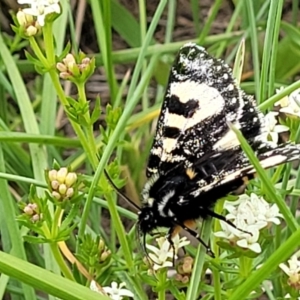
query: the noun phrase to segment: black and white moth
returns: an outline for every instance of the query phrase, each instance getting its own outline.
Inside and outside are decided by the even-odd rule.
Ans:
[[[235,134],[230,128],[228,124],[232,124],[240,130],[256,154],[264,168],[268,168],[300,158],[300,149],[299,145],[285,144],[275,146],[266,140],[266,133],[263,114],[256,108],[253,98],[245,94],[236,83],[229,66],[222,61],[211,56],[201,47],[192,43],[188,43],[181,48],[170,72],[169,80],[164,100],[158,121],[156,133],[150,155],[146,173],[148,179],[142,192],[142,204],[138,217],[138,232],[144,237],[159,227],[169,228],[168,237],[170,244],[173,235],[180,227],[197,236],[191,227],[197,219],[210,216],[225,220],[223,216],[216,214],[213,210],[214,205],[218,199],[237,189],[243,185],[246,179],[251,179],[255,171],[242,150]]]

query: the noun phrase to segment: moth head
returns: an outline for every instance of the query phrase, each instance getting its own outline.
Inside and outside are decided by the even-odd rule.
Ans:
[[[152,207],[148,206],[146,206],[142,208],[138,215],[138,230],[141,235],[145,235],[146,233],[150,233],[151,231],[157,227],[157,221],[154,214]]]

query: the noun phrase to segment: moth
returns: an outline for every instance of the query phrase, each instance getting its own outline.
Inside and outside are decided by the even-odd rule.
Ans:
[[[267,141],[263,115],[257,108],[253,98],[240,89],[232,75],[232,70],[223,60],[215,58],[208,54],[205,49],[193,43],[188,43],[181,48],[170,71],[169,79],[152,147],[150,153],[146,174],[148,179],[142,191],[142,206],[139,210],[137,227],[140,236],[144,237],[144,246],[146,234],[151,233],[159,227],[164,227],[168,229],[167,238],[172,246],[172,236],[182,228],[197,237],[196,233],[193,229],[194,223],[200,218],[204,219],[210,216],[226,221],[224,217],[214,212],[214,205],[219,198],[223,197],[241,187],[248,180],[253,178],[255,171],[240,146],[239,140],[229,126],[233,124],[243,135],[255,152],[263,167],[268,168],[300,158],[300,149],[299,145],[283,144],[277,146]],[[208,250],[208,245],[200,240]]]

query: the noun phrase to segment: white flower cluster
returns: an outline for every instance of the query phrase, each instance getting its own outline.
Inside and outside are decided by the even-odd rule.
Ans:
[[[173,265],[173,256],[176,260],[177,256],[178,250],[183,247],[189,244],[190,243],[187,239],[186,237],[180,238],[178,234],[172,239],[173,243],[173,247],[171,246],[169,242],[165,237],[161,237],[156,239],[158,246],[158,247],[148,244],[146,244],[147,249],[151,251],[153,253],[149,253],[150,262],[153,263],[153,270],[156,271],[159,269],[167,267],[172,267]]]
[[[258,242],[260,230],[267,227],[272,223],[277,225],[280,224],[280,217],[282,217],[276,204],[271,205],[262,198],[253,193],[252,193],[250,197],[247,195],[241,195],[237,201],[225,201],[224,208],[229,212],[226,216],[226,219],[231,221],[236,227],[236,229],[225,222],[221,221],[220,222],[223,231],[215,232],[215,236],[226,239],[244,249],[249,249],[256,253],[261,253],[261,248]]]
[[[118,283],[117,282],[113,282],[112,281],[111,286],[103,287],[102,289],[111,299],[116,300],[122,300],[124,296],[125,297],[130,297],[130,298],[134,297],[134,295],[131,291],[124,288],[126,285],[127,284],[123,282],[118,285]],[[103,294],[99,288],[98,287],[95,281],[91,281],[90,285],[90,289],[101,294]]]
[[[44,26],[45,22],[45,18],[48,14],[55,13],[60,14],[61,10],[59,3],[60,0],[18,0],[18,3],[22,5],[25,4],[25,5],[29,5],[30,7],[22,9],[22,12],[26,14],[27,15],[32,16],[37,18],[37,21],[40,26]]]
[[[300,118],[300,89],[298,89],[294,91],[288,96],[283,97],[281,100],[275,103],[275,106],[280,106],[279,111],[280,112],[285,114],[291,116],[295,117]],[[276,90],[277,93],[281,92],[282,88]]]

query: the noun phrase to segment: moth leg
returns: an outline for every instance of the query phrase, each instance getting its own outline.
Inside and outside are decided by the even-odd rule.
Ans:
[[[211,210],[207,209],[205,209],[205,210],[209,216],[210,216],[223,221],[229,225],[242,232],[252,235],[250,232],[243,230],[239,228],[233,223],[229,220],[227,219],[222,215],[218,214]]]
[[[204,242],[200,237],[199,234],[190,228],[188,227],[184,224],[176,223],[180,226],[186,231],[194,237],[205,247],[207,254],[208,254],[212,257],[215,258],[215,256],[209,245]]]
[[[173,228],[170,228],[167,234],[166,238],[170,244],[173,251],[173,256],[172,261],[174,267],[175,265],[175,256],[176,256],[174,243],[172,239],[173,235],[175,231],[175,227],[171,227]]]

